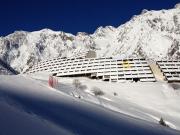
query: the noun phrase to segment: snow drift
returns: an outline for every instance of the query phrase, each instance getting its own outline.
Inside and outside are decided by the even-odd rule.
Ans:
[[[148,135],[176,135],[180,134],[178,131],[163,127],[157,124],[151,123],[137,119],[118,113],[116,113],[96,105],[79,100],[81,99],[76,99],[55,90],[47,87],[41,84],[34,80],[20,76],[0,76],[0,109],[1,107],[0,116],[0,134],[13,135],[11,134],[25,135],[23,134],[30,135],[35,134],[54,135],[58,134],[65,135],[115,135],[125,134],[127,135],[134,134],[143,135],[144,133]]]

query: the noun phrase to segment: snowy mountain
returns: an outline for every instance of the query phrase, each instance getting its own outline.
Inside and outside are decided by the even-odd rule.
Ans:
[[[75,35],[71,34],[60,31],[59,32],[50,30],[51,29],[45,29],[38,31],[33,32],[17,31],[5,37],[0,37],[0,58],[5,62],[10,65],[17,70],[21,72],[26,70],[30,66],[39,61],[54,57],[65,56],[74,56],[77,54],[85,52],[89,50],[96,50],[97,54],[97,57],[108,57],[123,58],[135,56],[142,56],[148,59],[156,60],[163,59],[176,59],[180,58],[180,6],[178,3],[175,8],[167,10],[153,11],[143,10],[141,14],[137,16],[133,16],[131,20],[117,28],[110,26],[103,27],[99,27],[93,34],[89,34],[80,32]]]
[[[15,75],[19,73],[16,71],[9,65],[0,59],[0,75]]]

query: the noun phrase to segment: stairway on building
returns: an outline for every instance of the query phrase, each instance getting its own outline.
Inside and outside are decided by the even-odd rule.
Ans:
[[[152,71],[156,80],[159,81],[165,81],[166,79],[158,65],[157,66],[156,62],[153,62],[149,64]]]

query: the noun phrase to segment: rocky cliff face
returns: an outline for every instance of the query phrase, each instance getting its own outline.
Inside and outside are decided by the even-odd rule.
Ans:
[[[111,26],[103,27],[99,27],[93,34],[89,34],[80,32],[76,35],[74,35],[60,31],[53,31],[49,29],[45,29],[38,31],[33,32],[17,31],[5,37],[0,37],[0,58],[5,62],[10,65],[17,70],[21,72],[34,64],[39,61],[54,57],[69,57],[74,56],[77,54],[85,52],[89,50],[95,50],[97,53],[97,57],[108,57],[123,58],[135,56],[142,56],[148,59],[156,60],[163,59],[180,59],[180,7],[178,3],[174,9],[155,11],[151,11],[143,10],[141,14],[137,16],[133,16],[131,20],[117,28]]]

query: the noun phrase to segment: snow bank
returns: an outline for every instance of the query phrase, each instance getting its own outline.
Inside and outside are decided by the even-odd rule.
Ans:
[[[79,93],[84,96],[83,100],[84,99],[90,102],[96,103],[101,105],[112,110],[116,111],[135,117],[149,121],[153,122],[158,123],[158,120],[156,120],[149,116],[151,115],[156,117],[159,118],[163,117],[163,118],[171,123],[176,126],[176,129],[180,130],[180,95],[177,90],[179,87],[179,85],[172,84],[168,84],[165,82],[156,82],[148,83],[150,82],[144,83],[146,82],[140,83],[142,82],[136,83],[115,83],[105,82],[98,80],[93,80],[85,78],[78,78],[82,84],[87,86],[87,89],[83,91],[87,94],[84,94],[80,91]],[[62,89],[61,84],[64,84],[68,86],[72,86],[72,80],[75,78],[59,78],[60,87],[60,91]],[[93,87],[97,87],[102,90],[102,91],[106,94],[97,98],[96,96],[92,96],[93,94],[91,90]],[[175,91],[172,85],[177,88],[176,89]],[[113,94],[116,93],[116,95]],[[174,126],[171,127],[174,128]]]
[[[146,132],[146,135],[176,135],[180,134],[180,132],[167,128],[161,126],[157,124],[151,123],[137,119],[118,113],[116,113],[96,105],[82,101],[82,100],[74,98],[50,88],[42,84],[41,85],[35,80],[20,76],[0,76],[0,109],[1,107],[0,115],[0,134],[13,135],[11,134],[25,135],[23,134],[30,135],[35,134],[54,135],[58,134],[63,135],[69,135],[73,134],[77,135],[114,135],[135,134],[142,135]]]

